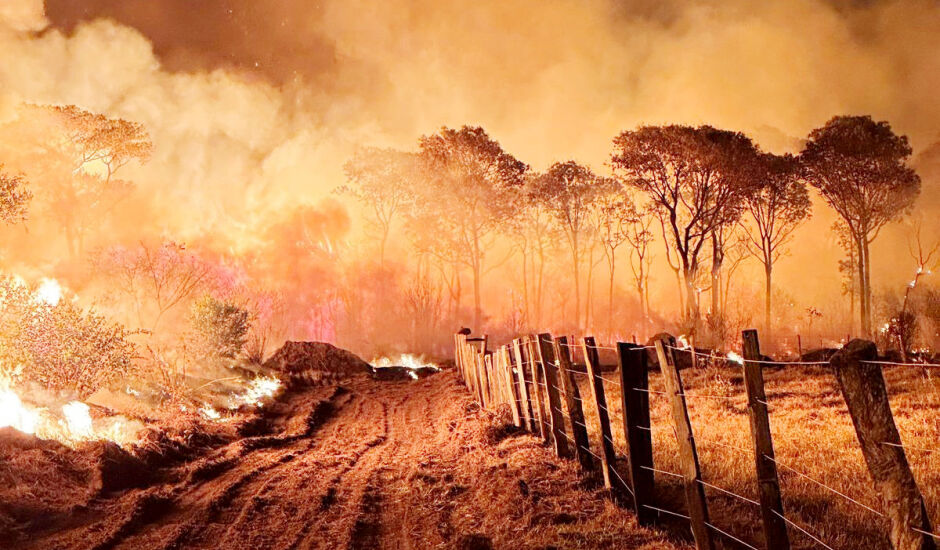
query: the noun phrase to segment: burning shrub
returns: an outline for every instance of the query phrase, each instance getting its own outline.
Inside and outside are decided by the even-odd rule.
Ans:
[[[136,355],[136,346],[127,340],[128,333],[124,327],[90,311],[84,311],[68,302],[49,303],[35,298],[26,286],[16,280],[7,278],[0,281],[0,358],[6,366],[13,368],[12,377],[36,382],[55,392],[74,394],[83,399],[106,385],[129,374],[133,367],[133,359]]]
[[[250,314],[247,309],[232,303],[218,300],[207,294],[193,304],[190,313],[190,318],[198,346],[203,352],[208,357],[232,360],[239,356],[244,349],[250,327]]]

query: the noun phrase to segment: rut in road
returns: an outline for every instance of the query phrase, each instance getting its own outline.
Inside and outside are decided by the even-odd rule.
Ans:
[[[555,458],[537,439],[524,435],[510,436],[495,418],[479,410],[449,371],[419,381],[384,383],[360,378],[332,388],[315,388],[287,395],[285,403],[271,418],[274,428],[269,435],[240,439],[173,469],[162,484],[112,495],[92,503],[86,511],[55,523],[21,547],[25,549],[133,550],[154,549],[369,549],[525,547],[542,548],[549,545],[607,548],[674,548],[662,536],[638,527],[629,514],[617,508],[598,491],[585,489],[574,464]]]

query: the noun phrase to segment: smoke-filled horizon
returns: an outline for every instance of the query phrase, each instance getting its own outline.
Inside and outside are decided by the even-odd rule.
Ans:
[[[646,124],[704,124],[744,132],[770,152],[799,152],[809,132],[839,114],[868,114],[910,138],[923,190],[911,218],[887,228],[873,246],[873,287],[901,291],[916,267],[907,250],[913,220],[922,219],[924,241],[937,240],[937,222],[928,215],[937,207],[940,67],[940,6],[935,2],[828,2],[820,0],[761,2],[524,1],[450,2],[270,1],[240,2],[11,0],[0,6],[0,121],[0,162],[29,176],[32,169],[4,156],[19,139],[26,105],[69,105],[142,124],[154,142],[150,159],[123,167],[120,176],[135,188],[88,244],[88,250],[131,245],[145,239],[167,239],[208,251],[222,263],[236,264],[254,284],[283,293],[288,301],[317,306],[317,314],[286,333],[288,337],[336,338],[336,327],[306,330],[337,309],[364,300],[347,287],[381,287],[382,274],[366,270],[377,246],[357,203],[332,191],[347,182],[342,166],[360,145],[415,150],[420,136],[435,133],[441,126],[481,125],[504,149],[539,172],[570,158],[608,175],[614,136]],[[805,330],[807,307],[823,310],[832,337],[849,309],[837,267],[843,252],[830,228],[837,216],[814,194],[812,219],[799,228],[777,268],[776,284],[786,325]],[[65,242],[36,209],[26,227],[6,230],[5,263],[35,278],[51,275],[87,285],[86,261],[69,261]],[[523,290],[518,253],[488,275],[483,304],[493,327],[502,326]],[[659,244],[652,261],[651,302],[663,325],[676,318],[675,283]],[[760,267],[750,260],[735,277],[734,292],[743,316],[761,289]],[[409,285],[416,264],[407,234],[395,225],[390,250],[402,286]],[[572,307],[566,265],[549,265],[556,311]],[[631,301],[631,282],[625,263],[616,284],[620,302]],[[404,313],[400,305],[374,304],[387,325]],[[605,304],[603,273],[595,283],[599,310]],[[509,251],[505,241],[493,256]]]

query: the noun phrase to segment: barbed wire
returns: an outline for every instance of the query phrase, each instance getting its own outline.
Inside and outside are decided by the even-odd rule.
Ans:
[[[728,538],[733,540],[744,546],[753,550],[758,550],[756,547],[744,541],[708,522],[704,522],[706,526],[714,530]]]
[[[805,365],[810,366],[829,365],[829,361],[779,361],[759,359],[747,359],[740,357],[733,358],[715,353],[708,353],[700,352],[691,348],[684,348],[668,345],[664,345],[664,347],[672,350],[685,352],[710,359],[720,359],[725,361],[739,364],[743,362],[778,365],[784,366],[787,365]]]
[[[690,520],[690,517],[686,515],[652,506],[643,503],[642,507],[648,509],[661,513],[667,514],[681,519]]]
[[[727,495],[731,496],[748,503],[758,506],[760,506],[759,502],[739,494],[733,492],[713,484],[704,481],[700,479],[695,480],[700,484],[704,486],[718,491]]]
[[[934,368],[940,368],[940,364],[934,363],[923,363],[897,362],[878,360],[871,361],[867,360],[864,360],[859,363],[868,364],[873,364],[895,366],[914,367],[931,369]]]
[[[810,538],[818,544],[829,550],[834,550],[834,549],[812,534],[805,529],[794,522],[776,510],[770,508],[770,511],[782,519],[786,523],[790,525],[802,533]]]
[[[917,447],[912,447],[901,444],[892,443],[888,442],[880,442],[880,444],[894,447],[901,448],[907,450],[912,450],[922,452],[932,453],[936,452],[940,452],[940,450]]]
[[[677,473],[661,470],[645,465],[641,465],[640,468],[648,470],[653,472],[678,478],[685,479],[685,476]]]
[[[761,454],[765,459],[770,460],[778,466],[812,482],[849,501],[875,514],[880,517],[885,517],[884,514],[865,504],[809,476],[800,471],[785,464],[776,459],[765,454]]]

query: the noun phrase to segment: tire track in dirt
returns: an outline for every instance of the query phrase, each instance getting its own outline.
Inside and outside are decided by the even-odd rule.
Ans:
[[[442,373],[419,381],[391,382],[352,380],[333,390],[315,389],[287,396],[284,403],[272,407],[268,434],[235,441],[171,470],[164,483],[103,498],[80,515],[52,527],[16,550],[116,550],[187,549],[250,550],[389,549],[454,548],[470,541],[500,541],[501,547],[542,548],[580,534],[555,533],[552,518],[575,518],[578,508],[562,512],[560,503],[575,502],[572,506],[594,506],[596,510],[612,510],[603,499],[581,491],[576,467],[553,457],[540,441],[530,436],[505,441],[507,447],[487,435],[496,422],[472,403],[463,388],[456,385],[453,373]],[[534,499],[518,491],[523,475],[532,486],[548,476],[559,490]],[[601,545],[577,544],[586,548],[607,548],[610,540],[651,541],[657,538],[624,527]],[[615,510],[596,521],[605,534],[614,525],[628,525]],[[528,528],[541,541],[537,546],[518,544]]]

